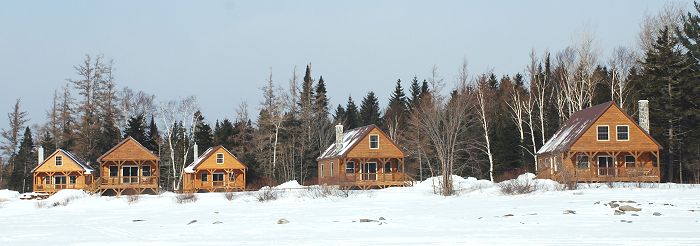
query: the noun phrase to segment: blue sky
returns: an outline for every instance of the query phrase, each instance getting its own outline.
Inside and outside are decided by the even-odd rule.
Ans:
[[[294,65],[302,76],[305,65],[311,63],[314,77],[323,76],[334,108],[339,103],[345,104],[350,94],[358,104],[369,89],[376,92],[383,107],[397,79],[404,81],[404,88],[412,77],[427,78],[435,64],[447,82],[452,83],[462,59],[467,58],[472,75],[492,69],[499,75],[523,72],[531,49],[556,51],[572,44],[575,33],[586,28],[594,33],[598,48],[605,54],[617,46],[636,46],[641,21],[646,13],[653,14],[663,7],[664,1],[326,1],[84,1],[0,1],[0,103],[0,127],[7,127],[6,113],[10,111],[16,98],[20,97],[33,123],[43,123],[53,92],[75,76],[72,66],[82,61],[84,54],[101,54],[114,60],[118,85],[155,94],[158,100],[166,100],[195,94],[208,120],[234,118],[236,105],[247,100],[253,117],[261,99],[260,90],[271,68],[274,81],[286,87]]]

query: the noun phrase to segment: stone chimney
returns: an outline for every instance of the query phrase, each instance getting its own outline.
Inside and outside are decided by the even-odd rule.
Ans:
[[[38,153],[38,163],[41,164],[44,160],[45,156],[44,155],[44,148],[41,146],[39,146],[37,151]]]
[[[199,154],[198,147],[197,143],[195,141],[193,148],[194,159],[195,161],[199,158]]]
[[[649,113],[648,100],[639,100],[638,102],[639,122],[638,122],[641,128],[644,129],[648,134],[649,132],[650,125],[649,122]]]
[[[335,127],[336,138],[335,145],[337,151],[340,151],[343,147],[343,125],[339,123]]]

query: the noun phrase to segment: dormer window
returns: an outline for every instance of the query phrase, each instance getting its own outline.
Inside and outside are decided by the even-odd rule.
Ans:
[[[55,156],[55,165],[58,166],[62,166],[62,156]]]
[[[600,141],[609,141],[609,127],[606,125],[600,125],[598,126],[597,127],[597,140]]]
[[[224,154],[222,153],[217,153],[216,156],[216,163],[219,164],[223,164],[224,162]]]
[[[369,138],[369,145],[370,149],[378,149],[379,147],[379,135],[370,135]]]

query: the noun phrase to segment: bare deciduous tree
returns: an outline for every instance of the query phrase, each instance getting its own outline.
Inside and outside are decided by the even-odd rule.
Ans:
[[[172,100],[165,102],[163,102],[159,105],[158,112],[165,126],[165,135],[169,150],[171,170],[173,178],[172,183],[173,190],[178,190],[182,181],[180,176],[186,165],[188,155],[193,143],[194,131],[194,126],[196,122],[195,112],[199,110],[196,97],[194,96],[190,96],[179,100]],[[186,130],[183,137],[188,140],[184,149],[182,162],[179,166],[176,162],[175,153],[175,148],[179,143],[179,139],[176,139],[176,134],[175,124],[181,122]]]

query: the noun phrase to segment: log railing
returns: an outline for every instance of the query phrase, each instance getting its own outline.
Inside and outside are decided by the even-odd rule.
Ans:
[[[100,178],[101,181],[101,185],[157,185],[157,178],[152,176],[146,177],[130,176],[128,177],[104,177]]]

